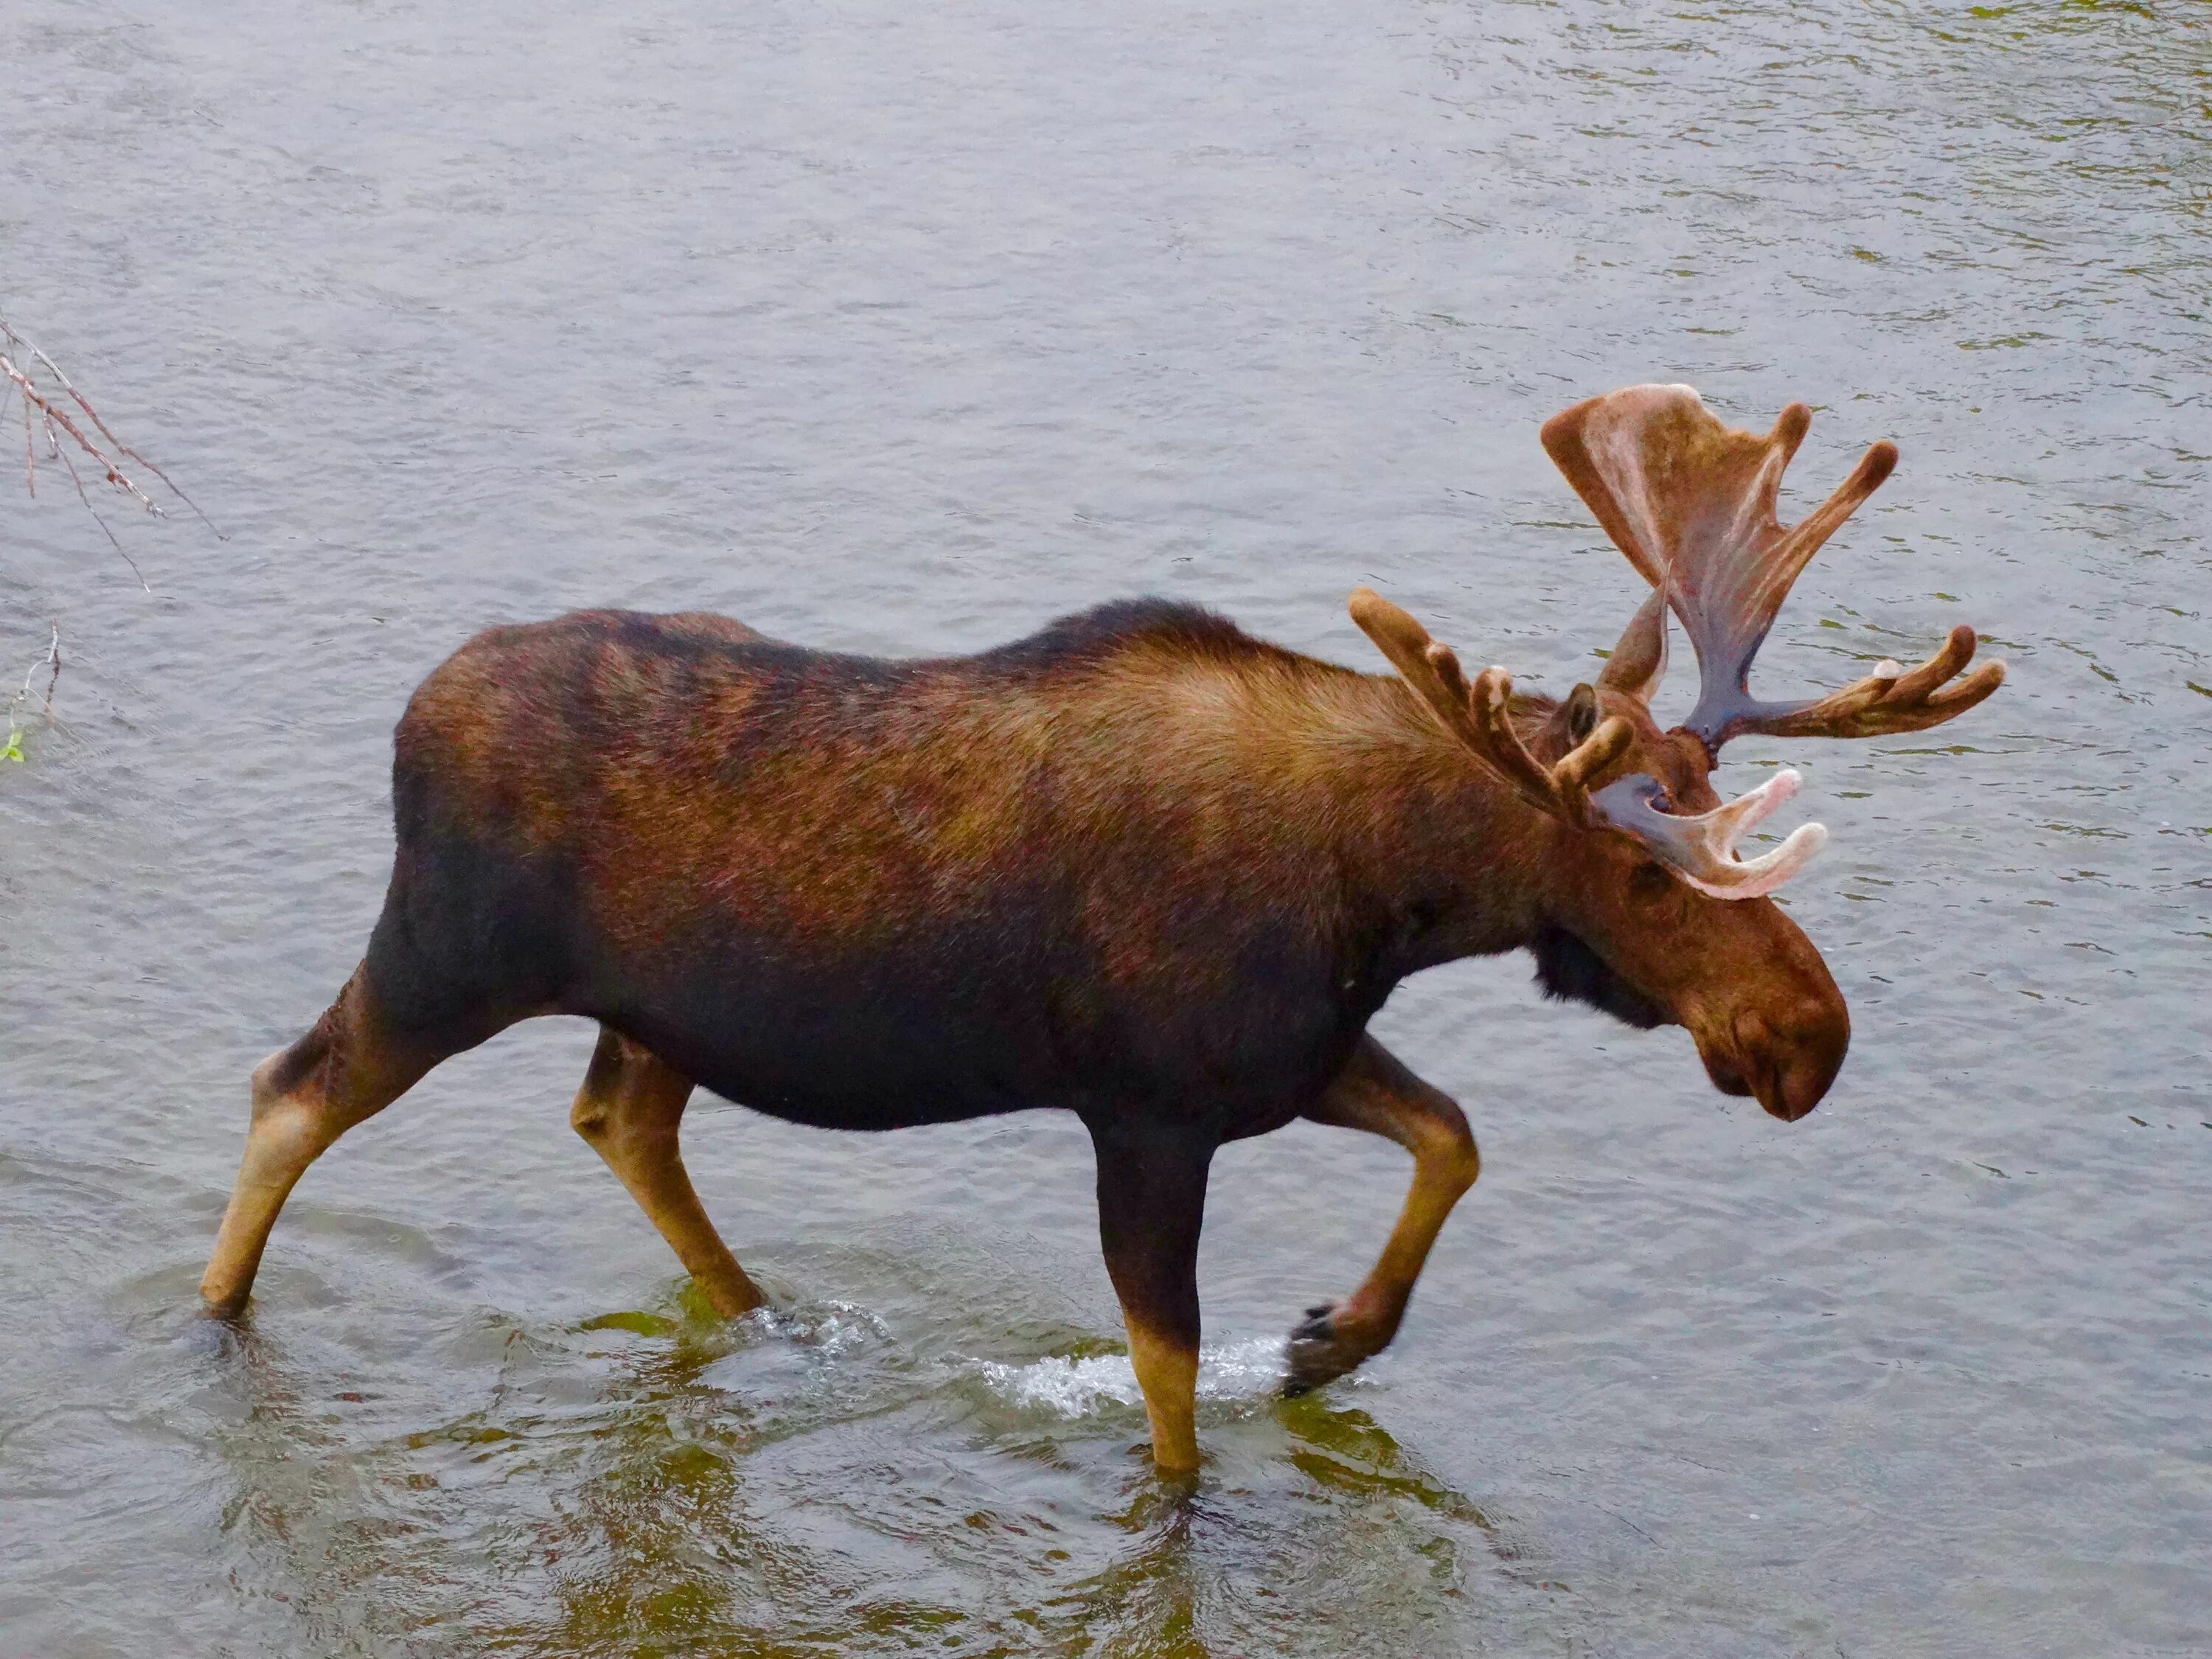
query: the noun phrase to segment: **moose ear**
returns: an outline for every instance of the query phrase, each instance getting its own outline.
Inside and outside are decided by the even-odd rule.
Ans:
[[[1565,701],[1564,710],[1570,745],[1578,745],[1589,737],[1595,726],[1599,717],[1599,705],[1593,687],[1586,683],[1577,685]]]

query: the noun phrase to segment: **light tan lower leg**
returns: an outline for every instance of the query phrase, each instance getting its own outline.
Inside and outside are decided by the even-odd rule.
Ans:
[[[1373,1268],[1352,1296],[1316,1310],[1292,1335],[1292,1385],[1310,1386],[1348,1370],[1389,1344],[1398,1329],[1419,1274],[1447,1218],[1480,1174],[1480,1156],[1463,1113],[1448,1096],[1423,1082],[1370,1037],[1308,1117],[1381,1135],[1407,1147],[1415,1160],[1414,1176],[1400,1216]]]
[[[1129,1341],[1131,1362],[1144,1397],[1150,1424],[1155,1467],[1164,1474],[1176,1475],[1195,1472],[1200,1467],[1194,1427],[1194,1394],[1199,1358],[1195,1347],[1152,1332],[1125,1310],[1125,1324]]]
[[[272,1227],[292,1188],[311,1164],[346,1131],[396,1099],[442,1056],[405,1050],[388,1040],[369,1008],[363,975],[358,969],[329,1011],[300,1042],[264,1060],[252,1073],[251,1123],[240,1169],[199,1290],[206,1312],[217,1317],[232,1318],[244,1310]]]
[[[595,1149],[664,1237],[716,1312],[729,1318],[763,1305],[765,1298],[725,1245],[699,1202],[680,1158],[678,1134],[681,1117],[694,1085],[648,1050],[604,1026],[589,1070],[572,1109],[571,1124]]]

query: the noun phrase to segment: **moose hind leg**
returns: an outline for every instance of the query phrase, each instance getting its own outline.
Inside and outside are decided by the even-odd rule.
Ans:
[[[199,1291],[205,1312],[218,1318],[234,1318],[245,1309],[271,1229],[293,1187],[313,1161],[349,1128],[384,1109],[446,1056],[469,1044],[416,1038],[397,1030],[380,1011],[364,963],[309,1033],[258,1066],[252,1079],[252,1117],[240,1170]]]
[[[1452,1099],[1417,1077],[1371,1038],[1366,1038],[1307,1118],[1382,1135],[1406,1147],[1415,1158],[1414,1177],[1399,1218],[1370,1275],[1349,1297],[1313,1307],[1291,1334],[1285,1393],[1299,1395],[1348,1372],[1389,1344],[1399,1328],[1416,1280],[1449,1213],[1480,1174],[1479,1153],[1464,1115]]]
[[[731,1318],[763,1305],[765,1298],[721,1240],[696,1194],[680,1156],[678,1131],[694,1084],[643,1047],[604,1026],[586,1075],[571,1112],[571,1125],[597,1152],[653,1223],[717,1313]]]
[[[1154,1462],[1161,1474],[1172,1476],[1194,1474],[1200,1464],[1194,1424],[1200,1328],[1196,1261],[1212,1145],[1170,1130],[1109,1131],[1093,1125],[1103,1258],[1123,1311],[1132,1363],[1149,1414]]]

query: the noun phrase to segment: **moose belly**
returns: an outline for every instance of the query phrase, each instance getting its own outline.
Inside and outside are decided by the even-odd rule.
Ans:
[[[1206,1114],[1227,1138],[1264,1132],[1292,1116],[1331,1077],[1364,1023],[1326,997],[1303,993],[1279,972],[1254,980],[1206,971],[1213,994],[1200,994],[1180,963],[1116,981],[1082,959],[1060,960],[1029,940],[980,929],[885,951],[856,951],[830,942],[728,934],[629,961],[608,959],[571,1003],[572,1011],[606,1020],[718,1095],[782,1119],[823,1127],[887,1129],[1042,1107]]]

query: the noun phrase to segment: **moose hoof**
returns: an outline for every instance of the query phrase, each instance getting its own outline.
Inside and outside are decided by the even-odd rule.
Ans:
[[[1388,1343],[1390,1332],[1376,1328],[1346,1301],[1334,1301],[1314,1305],[1291,1334],[1287,1350],[1288,1370],[1281,1392],[1292,1398],[1309,1392],[1351,1371]]]

